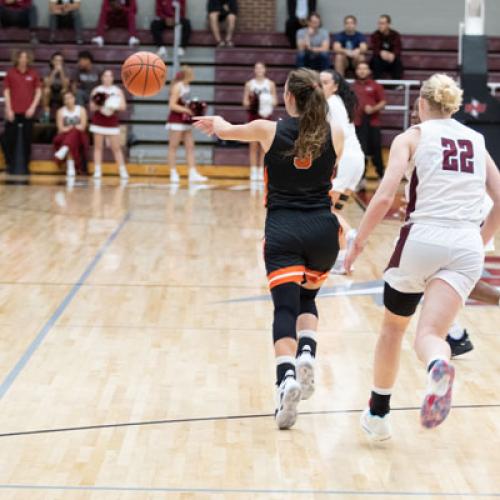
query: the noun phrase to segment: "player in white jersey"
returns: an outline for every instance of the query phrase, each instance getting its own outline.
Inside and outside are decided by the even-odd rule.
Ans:
[[[341,127],[344,134],[344,152],[338,164],[335,178],[332,183],[332,199],[335,211],[343,230],[340,239],[340,251],[332,273],[337,274],[345,274],[344,261],[348,244],[354,240],[356,233],[339,213],[363,177],[365,168],[365,157],[358,139],[353,121],[357,103],[356,95],[351,89],[345,79],[337,71],[327,70],[320,73],[320,78],[323,90],[329,106],[329,121]]]
[[[358,235],[345,261],[348,271],[363,248],[369,235],[391,207],[403,175],[410,175],[409,198],[406,221],[384,277],[385,281],[384,296],[385,314],[375,353],[374,382],[369,408],[361,415],[362,428],[375,440],[390,439],[390,399],[399,366],[401,343],[408,324],[425,292],[422,310],[418,321],[414,347],[419,359],[425,363],[428,371],[428,384],[421,410],[421,424],[428,429],[437,426],[446,418],[450,410],[454,369],[450,362],[450,348],[445,339],[449,327],[481,275],[484,256],[483,242],[489,241],[500,224],[500,175],[495,164],[485,148],[484,137],[450,118],[461,106],[462,92],[451,78],[445,75],[434,75],[423,84],[420,92],[419,111],[422,123],[409,129],[394,140],[386,173],[360,224]],[[481,228],[481,208],[487,191],[493,201],[493,207]]]

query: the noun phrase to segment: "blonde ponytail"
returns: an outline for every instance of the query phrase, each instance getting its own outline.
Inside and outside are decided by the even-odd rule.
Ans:
[[[438,109],[447,114],[453,114],[457,112],[462,104],[463,96],[463,91],[452,78],[445,74],[435,74],[424,82],[421,88],[420,95],[423,98],[427,100],[432,107]]]

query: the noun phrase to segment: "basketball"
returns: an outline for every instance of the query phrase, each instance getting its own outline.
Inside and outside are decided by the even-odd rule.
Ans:
[[[150,52],[142,51],[129,56],[122,65],[121,72],[122,80],[127,90],[135,96],[142,97],[152,96],[158,93],[165,84],[167,73],[167,69],[161,58]]]

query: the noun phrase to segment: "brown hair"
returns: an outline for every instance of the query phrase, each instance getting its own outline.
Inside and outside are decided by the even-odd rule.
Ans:
[[[33,52],[29,50],[25,49],[17,49],[13,51],[12,50],[12,54],[11,59],[14,66],[16,67],[19,65],[19,61],[20,57],[23,53],[27,55],[28,59],[28,65],[32,64],[34,59]]]
[[[328,105],[326,100],[320,83],[319,74],[313,70],[301,68],[293,71],[289,74],[287,82],[287,89],[295,98],[296,109],[299,116],[299,135],[295,142],[294,149],[292,154],[300,158],[305,158],[310,156],[314,159],[320,156],[325,146],[325,143],[329,133],[329,127],[327,121]]]

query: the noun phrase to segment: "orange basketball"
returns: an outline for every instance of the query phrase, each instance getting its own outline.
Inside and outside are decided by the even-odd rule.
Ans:
[[[140,51],[128,57],[123,64],[121,70],[121,75],[124,85],[129,92],[135,96],[144,97],[155,95],[160,91],[165,84],[167,73],[167,69],[162,59],[152,52]]]

